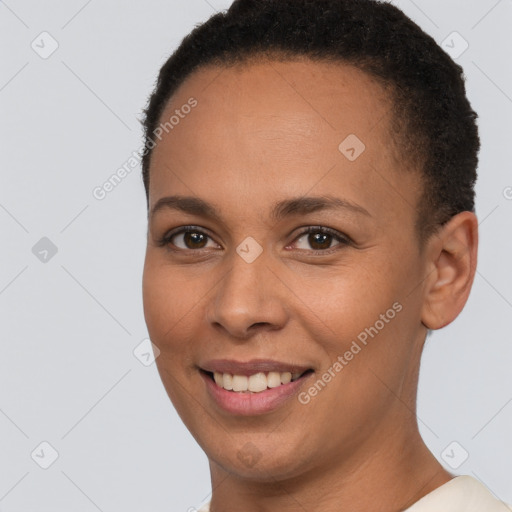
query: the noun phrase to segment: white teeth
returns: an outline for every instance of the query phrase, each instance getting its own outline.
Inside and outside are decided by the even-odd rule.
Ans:
[[[269,372],[267,378],[267,385],[269,388],[273,388],[277,387],[281,385],[281,380],[280,373],[276,372]]]
[[[256,373],[258,374],[251,375],[248,380],[248,390],[252,392],[259,392],[267,389],[267,379],[265,373]]]
[[[285,373],[281,373],[281,384],[286,384],[290,382],[291,382],[292,374],[289,372],[283,372]]]
[[[222,387],[223,385],[223,376],[221,373],[215,372],[214,373],[214,379],[217,385]]]
[[[233,391],[247,391],[248,389],[248,377],[246,376],[237,375],[233,375]]]
[[[233,376],[230,374],[225,373],[224,375],[223,373],[223,382],[220,386],[227,390],[233,390]]]
[[[287,384],[299,378],[302,374],[299,372],[269,372],[267,373],[259,372],[249,376],[239,375],[234,375],[227,373],[214,372],[214,378],[216,385],[230,391],[241,392],[251,392],[256,393],[264,391],[268,388],[275,388],[281,385]]]

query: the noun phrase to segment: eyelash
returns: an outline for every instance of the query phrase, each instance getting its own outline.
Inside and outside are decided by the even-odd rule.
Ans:
[[[330,254],[335,251],[340,249],[340,246],[352,245],[353,241],[347,236],[340,233],[333,229],[322,226],[309,226],[309,227],[297,235],[293,241],[295,242],[304,236],[313,233],[319,233],[332,236],[339,243],[332,247],[325,249],[313,249],[309,250],[299,249],[301,251],[307,251],[314,254]],[[171,248],[171,239],[178,235],[189,232],[202,234],[212,239],[206,232],[197,226],[190,225],[188,226],[183,226],[166,234],[156,242],[159,247],[167,246],[171,250],[178,252],[198,252],[202,248],[195,249]]]

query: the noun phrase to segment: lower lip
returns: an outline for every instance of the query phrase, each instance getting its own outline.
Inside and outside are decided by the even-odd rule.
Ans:
[[[277,409],[293,396],[297,394],[304,381],[310,377],[313,373],[308,373],[294,381],[277,387],[268,389],[264,391],[255,393],[247,392],[236,392],[226,390],[217,385],[209,375],[201,371],[201,375],[205,383],[210,396],[220,408],[229,413],[246,416],[268,413]]]

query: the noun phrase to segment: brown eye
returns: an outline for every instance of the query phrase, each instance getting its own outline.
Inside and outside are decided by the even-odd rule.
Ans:
[[[322,226],[316,227],[310,227],[298,236],[293,244],[297,249],[315,252],[326,252],[330,249],[334,249],[338,246],[344,246],[350,244],[350,239],[334,230]]]
[[[203,248],[206,244],[208,238],[205,234],[198,232],[188,231],[183,233],[183,240],[186,248],[192,249]]]
[[[201,230],[192,226],[180,228],[182,229],[174,231],[166,235],[159,241],[158,245],[163,246],[173,246],[181,250],[196,250],[206,248],[218,248],[219,246],[212,240],[210,236]]]
[[[314,234],[308,234],[308,242],[313,249],[318,250],[326,249],[330,248],[331,243],[333,238],[332,235],[327,234],[323,233],[318,233]]]

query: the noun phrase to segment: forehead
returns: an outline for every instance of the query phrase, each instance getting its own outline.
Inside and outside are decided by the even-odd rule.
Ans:
[[[202,68],[190,75],[174,95],[161,116],[161,124],[175,117],[172,127],[162,133],[162,137],[153,151],[150,184],[150,201],[154,201],[172,188],[187,188],[184,193],[211,197],[213,186],[228,197],[235,194],[241,197],[257,193],[264,195],[299,195],[314,187],[320,192],[331,191],[333,184],[360,189],[364,200],[374,202],[377,195],[382,195],[382,174],[390,184],[398,177],[388,175],[396,172],[400,164],[395,155],[390,129],[391,98],[384,88],[364,72],[348,64],[321,62],[301,59],[294,61],[258,61],[230,66]],[[193,109],[183,108],[192,100],[197,103]],[[386,195],[394,194],[391,188]]]
[[[365,72],[349,64],[339,62],[313,61],[307,58],[299,58],[295,60],[274,61],[263,58],[223,67],[209,66],[192,73],[179,88],[169,102],[161,117],[163,122],[192,97],[197,98],[200,108],[195,110],[195,117],[223,114],[215,120],[226,128],[236,119],[237,127],[244,119],[247,125],[256,125],[265,121],[283,124],[275,129],[281,128],[293,135],[309,136],[312,128],[342,132],[348,130],[362,134],[376,129],[372,136],[389,136],[389,114],[392,106],[391,97],[381,84]]]

